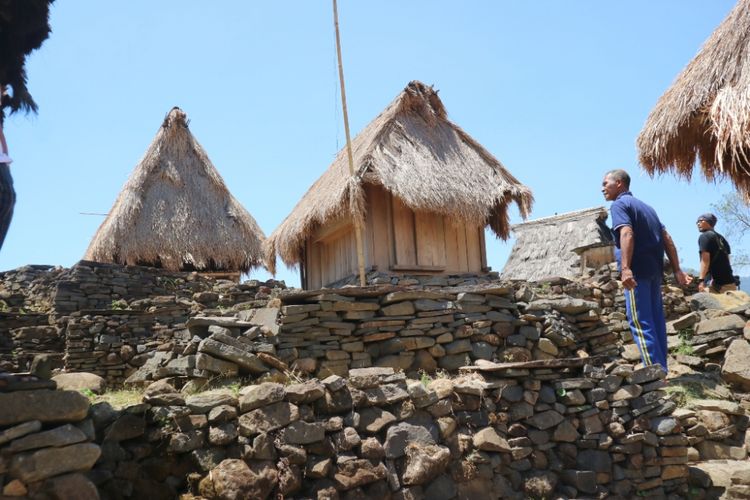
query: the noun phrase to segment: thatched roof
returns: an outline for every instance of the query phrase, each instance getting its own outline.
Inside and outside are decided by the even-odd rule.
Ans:
[[[185,113],[178,108],[173,108],[166,117],[154,140],[124,186],[111,210],[93,238],[84,258],[88,260],[134,265],[152,265],[170,270],[177,270],[191,266],[197,270],[246,271],[261,264],[264,235],[254,219],[231,194],[205,152],[189,130]]]
[[[317,227],[345,214],[362,219],[366,216],[362,185],[366,183],[379,184],[412,209],[443,214],[474,224],[489,225],[498,236],[505,239],[509,232],[507,205],[514,200],[525,219],[533,201],[531,191],[506,170],[498,160],[458,126],[448,120],[446,111],[434,88],[413,80],[385,110],[362,130],[352,141],[355,176],[350,175],[346,152],[343,148],[328,169],[311,187],[267,241],[265,250],[267,267],[273,271],[276,251],[289,267],[298,263],[304,241]]]
[[[611,230],[606,226],[607,211],[603,206],[538,219],[512,226],[516,240],[508,260],[499,277],[505,279],[520,279],[530,281],[536,281],[548,278],[561,277],[570,278],[580,276],[580,255],[584,250],[595,247],[612,245]]]
[[[741,0],[704,44],[696,56],[678,76],[672,86],[657,102],[637,140],[641,163],[649,173],[672,171],[689,179],[696,161],[700,160],[705,177],[709,180],[725,177],[730,178],[744,197],[750,200],[750,0]]]

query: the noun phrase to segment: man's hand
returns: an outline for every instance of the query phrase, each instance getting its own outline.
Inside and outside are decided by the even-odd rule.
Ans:
[[[692,281],[692,277],[680,270],[675,272],[674,275],[677,282],[680,286],[684,286],[689,285]]]
[[[708,289],[707,288],[704,282],[700,282],[698,286],[698,291],[700,292],[704,292]]]
[[[634,289],[638,285],[634,277],[631,269],[626,268],[622,270],[621,275],[621,279],[623,287],[628,290]]]

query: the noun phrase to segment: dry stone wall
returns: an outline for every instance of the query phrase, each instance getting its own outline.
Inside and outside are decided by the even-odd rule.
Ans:
[[[50,368],[63,367],[72,371],[91,371],[105,377],[112,384],[121,383],[144,362],[144,357],[154,356],[155,352],[171,350],[178,354],[190,343],[185,325],[188,318],[203,311],[230,312],[264,306],[272,296],[284,288],[284,283],[272,280],[266,283],[250,281],[241,284],[208,278],[196,273],[171,273],[156,269],[136,266],[120,266],[82,261],[69,270],[47,266],[28,266],[0,274],[0,368],[14,373],[31,370],[34,358],[43,359],[48,374]]]
[[[336,375],[286,385],[270,382],[243,387],[238,391],[218,390],[187,396],[161,380],[147,388],[144,404],[117,412],[99,404],[93,408],[98,439],[104,439],[102,457],[93,472],[103,498],[140,498],[147,486],[150,498],[174,498],[185,491],[204,498],[430,498],[524,498],[602,496],[630,498],[636,495],[657,496],[686,491],[687,440],[679,420],[669,415],[674,408],[663,392],[663,372],[653,367],[636,370],[631,365],[614,363],[603,366],[587,365],[554,371],[547,369],[518,369],[457,377],[411,380],[390,368],[351,369],[347,380]]]
[[[89,414],[90,404],[88,399],[78,391],[58,391],[54,382],[26,376],[0,374],[0,478],[3,498],[31,498],[35,499],[62,498],[94,499],[99,498],[97,488],[86,475],[101,456],[101,447],[94,442],[96,437],[93,421]]]

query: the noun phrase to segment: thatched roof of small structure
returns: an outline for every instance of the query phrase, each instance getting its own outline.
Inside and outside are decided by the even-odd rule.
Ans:
[[[185,112],[175,107],[169,112],[152,143],[124,186],[108,215],[95,234],[85,255],[86,260],[134,265],[151,265],[171,270],[190,268],[207,271],[246,271],[261,264],[264,235],[255,220],[231,194],[205,152],[189,130]]]
[[[538,219],[512,226],[516,240],[510,255],[500,275],[504,279],[517,279],[531,281],[560,277],[569,278],[580,276],[581,253],[585,250],[596,247],[612,245],[611,230],[606,226],[607,210],[603,207],[596,207]]]
[[[726,177],[730,178],[744,197],[750,200],[750,0],[740,0],[727,17],[708,39],[695,57],[677,77],[674,83],[659,100],[649,116],[637,140],[640,161],[649,173],[672,171],[690,179],[696,160],[700,160],[705,177],[709,180]]]
[[[489,225],[498,237],[505,239],[509,235],[508,204],[515,201],[524,219],[530,210],[533,199],[531,191],[517,180],[496,158],[448,118],[442,102],[433,88],[417,81],[411,81],[385,110],[364,128],[352,141],[355,175],[351,177],[345,148],[339,152],[334,162],[306,193],[292,211],[267,240],[265,250],[267,267],[273,271],[277,252],[289,267],[299,263],[303,242],[316,228],[345,214],[363,220],[366,215],[362,185],[369,183],[380,185],[399,198],[411,209],[443,214],[473,224]]]

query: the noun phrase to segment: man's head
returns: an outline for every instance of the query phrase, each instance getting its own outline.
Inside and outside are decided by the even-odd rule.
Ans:
[[[625,170],[619,169],[609,171],[605,175],[602,184],[602,193],[607,201],[614,201],[620,194],[629,190],[630,182],[630,176]]]
[[[713,229],[717,222],[717,218],[714,214],[710,213],[706,213],[699,216],[696,223],[698,228],[700,232],[702,232]]]

